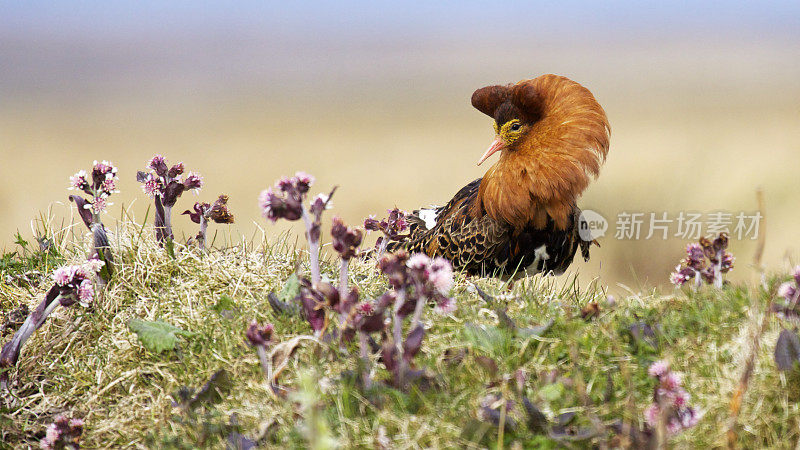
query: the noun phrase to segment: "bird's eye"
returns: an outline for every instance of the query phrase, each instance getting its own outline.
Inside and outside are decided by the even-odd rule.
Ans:
[[[520,129],[521,128],[521,124],[518,122],[514,123],[513,123],[510,128],[512,131],[516,131]]]

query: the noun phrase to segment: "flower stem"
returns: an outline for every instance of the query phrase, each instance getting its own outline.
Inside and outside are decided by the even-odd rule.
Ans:
[[[427,298],[423,296],[420,296],[416,304],[410,327],[410,330],[414,330],[418,324],[419,325],[424,308],[427,303]],[[417,286],[418,292],[421,290],[421,286]]]
[[[165,237],[173,240],[173,234],[171,224],[171,213],[172,207],[168,206],[164,206],[165,218],[164,226],[165,232]]]
[[[399,312],[405,302],[405,293],[402,289],[398,294],[395,304],[393,322],[394,327],[393,330],[393,337],[398,359],[397,385],[402,386],[404,382],[404,375],[406,371],[405,360],[403,357],[402,338],[402,321],[399,315]]]
[[[405,302],[405,291],[399,291],[397,297],[395,304],[394,310],[393,325],[393,337],[394,343],[398,351],[402,351],[402,322],[399,316],[399,312]]]
[[[379,247],[378,252],[377,258],[379,259],[383,256],[386,251],[388,244],[389,240],[388,236],[384,235],[383,239],[382,239]]]
[[[312,239],[312,228],[315,226],[305,207],[302,208],[302,215],[306,228],[306,236],[309,244],[310,264],[312,286],[316,286],[321,280],[319,262],[319,239]]]
[[[339,294],[340,302],[344,302],[348,294],[348,287],[349,259],[341,259],[340,264]],[[339,321],[339,325],[343,328],[350,311],[346,311],[342,310],[340,314]]]
[[[347,296],[348,292],[348,281],[349,265],[350,259],[341,259],[340,266],[339,292],[340,298],[342,300]]]
[[[372,381],[370,375],[370,363],[368,338],[366,333],[359,331],[359,340],[360,354],[363,366],[362,371],[362,378],[363,386],[365,390],[370,389],[372,385]]]
[[[208,222],[204,215],[200,214],[200,229],[197,240],[198,240],[198,245],[201,250],[205,250],[205,244]]]
[[[256,348],[262,370],[267,380],[268,384],[272,384],[272,367],[266,352],[266,349],[261,345],[257,345]]]

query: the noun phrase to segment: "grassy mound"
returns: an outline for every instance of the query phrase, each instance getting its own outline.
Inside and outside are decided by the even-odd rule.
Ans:
[[[672,438],[670,443],[691,448],[724,445],[731,401],[768,299],[758,287],[738,286],[670,294],[634,293],[610,303],[597,283],[584,288],[567,278],[532,278],[515,283],[508,291],[500,280],[457,277],[453,293],[459,308],[450,316],[425,315],[427,333],[416,363],[431,376],[426,387],[403,392],[379,383],[366,392],[356,382],[357,351],[301,341],[280,376],[281,393],[277,394],[264,380],[255,351],[244,340],[249,321],[273,322],[278,343],[311,333],[302,317],[276,314],[268,304],[267,293],[280,290],[298,265],[305,268],[304,255],[286,238],[257,245],[250,243],[204,253],[177,244],[173,258],[151,238],[152,229],[124,222],[111,234],[117,272],[90,309],[61,307],[28,342],[12,375],[11,393],[3,393],[0,415],[1,446],[36,446],[57,413],[85,419],[82,444],[87,447],[222,447],[238,433],[264,447],[365,447],[408,448],[586,446],[603,441],[625,445],[625,436],[613,436],[611,424],[623,422],[639,428],[643,422],[642,410],[652,401],[654,380],[646,372],[652,362],[666,357],[683,377],[693,405],[705,414],[698,425]],[[739,417],[738,443],[747,447],[789,447],[798,440],[800,426],[798,371],[779,373],[771,357],[780,326],[769,321]],[[49,273],[60,264],[84,260],[88,241],[65,230],[43,233],[49,244],[43,251],[35,242],[0,260],[0,310],[8,314],[25,303],[33,309],[52,282]],[[188,332],[173,350],[157,353],[145,349],[129,325],[131,319],[160,320]],[[182,388],[199,389],[221,368],[228,378],[221,397],[203,400],[190,410],[173,406]],[[365,297],[375,297],[386,290],[386,282],[369,259],[351,264],[351,281]],[[541,333],[515,333],[504,326],[496,311],[477,295],[474,285],[495,296],[520,328],[550,325]],[[554,426],[547,431],[527,413],[520,394],[530,400]],[[487,399],[509,399],[498,418],[487,413]],[[333,280],[338,276],[334,264],[323,264],[323,272]],[[599,304],[599,314],[584,319],[588,304]],[[385,368],[376,363],[374,380],[387,379]],[[603,434],[580,437],[588,428],[608,430]],[[13,325],[3,332],[3,342],[9,341]]]

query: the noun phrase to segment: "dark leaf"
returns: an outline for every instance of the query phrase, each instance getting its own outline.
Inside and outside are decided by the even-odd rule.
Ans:
[[[300,298],[301,302],[302,310],[304,316],[313,330],[317,332],[321,331],[325,325],[325,312],[324,305],[315,298],[315,292],[309,288],[301,288]]]
[[[231,389],[233,384],[229,374],[225,369],[220,369],[211,376],[209,380],[192,399],[188,402],[188,409],[193,410],[200,406],[209,406],[221,402]]]
[[[544,433],[547,429],[549,422],[547,418],[536,405],[531,402],[524,394],[522,397],[522,402],[528,417],[527,424],[530,430],[535,433]]]
[[[784,371],[792,369],[796,362],[800,362],[800,338],[798,338],[797,333],[784,329],[780,332],[774,352],[774,358],[779,370]]]
[[[110,281],[114,267],[114,261],[110,245],[105,228],[101,223],[91,225],[91,228],[93,236],[94,246],[98,259],[104,262],[99,274],[102,280],[106,282]]]
[[[591,439],[597,436],[597,431],[592,428],[580,428],[557,426],[553,426],[549,434],[552,439],[562,441],[583,441]]]
[[[482,406],[480,410],[481,418],[485,421],[489,422],[498,427],[500,426],[501,418],[502,414],[500,409],[494,409],[487,406]],[[516,428],[516,421],[507,414],[506,414],[504,422],[504,428],[507,430],[512,430]]]
[[[607,427],[616,434],[610,442],[610,448],[653,449],[657,449],[657,443],[653,431],[646,428],[641,429],[621,420],[616,420]]]
[[[372,315],[363,317],[359,323],[358,326],[359,331],[362,331],[366,333],[372,333],[380,331],[384,329],[385,325],[384,314],[384,309],[379,311],[375,311]]]
[[[37,307],[25,320],[21,326],[13,336],[11,341],[5,344],[0,351],[0,390],[4,390],[7,386],[9,371],[4,369],[14,366],[18,360],[21,350],[25,343],[36,330],[40,328],[49,315],[60,303],[56,301],[60,298],[60,290],[58,285],[54,285],[48,292],[43,300]]]
[[[574,419],[576,414],[574,413],[576,412],[569,412],[558,415],[556,418],[556,425],[561,426],[566,426],[570,424]]]
[[[410,332],[403,343],[404,357],[409,362],[420,350],[425,332],[423,325],[420,324]]]
[[[239,433],[234,431],[229,434],[227,438],[226,450],[248,450],[256,448],[256,442]]]
[[[185,409],[193,397],[194,395],[194,389],[187,386],[181,386],[176,392],[172,394],[173,400],[173,406],[180,407]]]
[[[612,371],[608,371],[606,375],[606,383],[604,395],[604,402],[608,403],[612,401],[614,397],[614,386],[612,374]]]
[[[80,216],[87,228],[91,231],[91,227],[93,219],[91,209],[84,207],[91,204],[82,197],[78,195],[70,195],[69,197],[70,201],[75,202]]]
[[[390,340],[386,340],[383,345],[381,349],[381,361],[389,372],[395,372],[399,367],[397,359],[397,352],[396,348]]]
[[[181,196],[185,189],[184,184],[176,181],[171,181],[166,187],[164,193],[163,203],[165,207],[170,207],[174,206],[177,201],[177,199]]]
[[[658,336],[655,329],[649,324],[643,321],[639,321],[629,326],[630,333],[636,343],[645,343],[658,351]]]
[[[137,182],[143,183],[147,181],[149,177],[149,173],[142,171],[137,171],[137,175],[136,178]]]
[[[204,207],[207,208],[208,204],[204,203],[196,202],[194,206],[193,205],[193,210],[185,210],[181,215],[188,215],[191,221],[197,224],[201,224],[201,217],[204,213]]]

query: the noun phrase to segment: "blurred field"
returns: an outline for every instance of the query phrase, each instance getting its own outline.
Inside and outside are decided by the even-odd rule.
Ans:
[[[115,198],[107,224],[126,207],[141,221],[149,204],[135,181],[135,174],[155,152],[204,174],[206,185],[198,198],[209,201],[220,193],[228,194],[238,223],[228,230],[232,239],[249,239],[261,228],[272,234],[287,228],[265,223],[258,215],[255,197],[278,177],[302,169],[316,176],[319,191],[339,184],[333,211],[352,224],[395,205],[404,209],[444,202],[467,182],[484,173],[474,163],[492,139],[490,120],[469,106],[471,91],[486,84],[503,83],[551,72],[569,76],[590,88],[608,113],[612,127],[612,145],[606,167],[579,204],[603,213],[611,222],[609,233],[589,263],[574,266],[585,280],[598,276],[615,292],[621,282],[634,288],[664,283],[682,254],[683,240],[619,241],[612,237],[618,212],[755,211],[755,188],[762,185],[766,194],[767,262],[772,269],[786,267],[786,255],[796,255],[800,241],[798,196],[800,153],[800,46],[793,40],[729,41],[701,40],[591,43],[515,42],[505,45],[447,40],[338,43],[290,46],[261,42],[248,46],[232,37],[226,53],[206,42],[181,41],[165,43],[143,37],[134,41],[85,44],[5,39],[2,56],[7,65],[0,115],[0,154],[3,162],[0,189],[0,248],[12,249],[15,230],[30,236],[30,220],[53,205],[55,214],[69,218],[67,176],[99,159],[110,159],[120,168],[122,193]],[[752,241],[731,244],[738,263],[734,278],[751,278]],[[179,231],[195,233],[187,218],[175,218]],[[189,208],[195,199],[185,195],[176,209]]]

